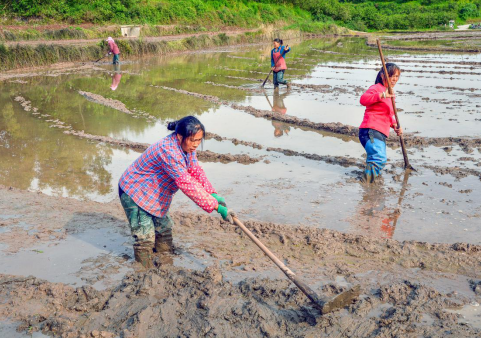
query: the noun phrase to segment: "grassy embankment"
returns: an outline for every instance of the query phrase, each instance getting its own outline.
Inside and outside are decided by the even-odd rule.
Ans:
[[[107,36],[119,37],[120,33],[119,24],[143,24],[141,39],[118,40],[123,59],[133,56],[156,54],[262,41],[276,36],[293,37],[301,31],[335,34],[348,31],[338,27],[332,22],[313,22],[310,13],[291,4],[260,3],[253,1],[223,0],[225,1],[175,0],[162,1],[116,0],[77,1],[49,0],[39,3],[28,0],[11,1],[0,8],[0,17],[3,17],[4,28],[0,30],[0,69],[4,70],[21,67],[47,65],[58,62],[79,61],[91,61],[99,58],[106,49],[105,42],[100,42],[96,45],[48,45],[48,40],[105,38]],[[143,37],[168,35],[182,33],[193,33],[218,31],[227,27],[257,29],[256,31],[235,35],[218,34],[197,36],[174,41],[144,41]],[[11,41],[46,40],[44,45],[15,44]],[[20,26],[18,18],[28,19],[28,28],[25,30],[25,21]]]

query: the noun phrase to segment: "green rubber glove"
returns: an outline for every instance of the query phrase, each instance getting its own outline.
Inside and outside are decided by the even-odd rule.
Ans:
[[[225,200],[225,198],[215,193],[211,194],[211,196],[215,198],[219,204],[225,207],[227,207]]]
[[[227,207],[223,206],[219,204],[217,211],[221,216],[222,216],[223,220],[227,221],[229,220],[229,216]]]

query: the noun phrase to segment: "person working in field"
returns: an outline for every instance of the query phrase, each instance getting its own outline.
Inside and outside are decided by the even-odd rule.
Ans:
[[[209,213],[215,210],[221,215],[224,220],[230,220],[230,216],[223,197],[219,196],[207,178],[197,159],[196,150],[205,137],[205,127],[196,117],[188,116],[177,121],[168,123],[168,129],[174,132],[152,145],[136,160],[130,165],[120,178],[119,185],[119,197],[129,222],[132,234],[135,240],[134,247],[135,260],[141,263],[144,267],[149,268],[153,266],[152,257],[153,252],[163,253],[172,251],[172,231],[173,221],[169,214],[169,209],[174,195],[179,189],[191,199],[200,207]]]
[[[363,179],[369,183],[374,182],[381,172],[387,161],[386,148],[386,140],[390,132],[390,128],[393,128],[398,135],[402,135],[402,128],[397,128],[397,124],[395,118],[391,98],[396,96],[389,94],[386,76],[383,69],[378,74],[375,83],[360,97],[360,103],[366,107],[363,120],[359,128],[359,140],[367,152],[366,166]],[[393,88],[399,79],[401,72],[400,68],[394,63],[387,63],[386,66],[390,82]]]
[[[108,52],[108,56],[109,55],[113,54],[113,64],[119,64],[119,57],[120,51],[117,45],[112,37],[108,37],[107,41],[109,50]]]
[[[288,90],[290,88],[290,84],[284,79],[284,73],[287,68],[286,64],[285,59],[286,54],[290,51],[289,47],[285,48],[281,39],[277,38],[273,40],[274,47],[271,51],[271,65],[273,73],[273,77],[274,89],[278,90],[280,84],[287,85]]]

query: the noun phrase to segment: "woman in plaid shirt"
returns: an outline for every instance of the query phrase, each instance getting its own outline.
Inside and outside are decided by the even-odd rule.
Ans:
[[[173,133],[153,144],[135,161],[125,171],[119,181],[119,196],[129,222],[132,234],[135,240],[134,247],[135,260],[148,268],[152,267],[152,251],[161,252],[172,251],[172,231],[173,221],[169,214],[169,210],[174,194],[180,189],[201,208],[210,213],[215,210],[226,220],[230,219],[224,198],[218,195],[206,176],[197,159],[196,149],[205,137],[205,127],[196,117],[188,116],[177,121],[168,123],[168,127]]]

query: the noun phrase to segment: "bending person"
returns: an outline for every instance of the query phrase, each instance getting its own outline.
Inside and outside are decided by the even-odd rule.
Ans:
[[[119,64],[119,57],[120,51],[117,45],[112,37],[108,37],[107,41],[109,50],[108,52],[108,56],[109,55],[113,54],[113,64]]]
[[[205,129],[202,123],[196,118],[192,116],[187,116],[175,122],[170,122],[168,127],[173,133],[153,144],[136,160],[125,171],[119,181],[119,196],[129,222],[132,234],[135,240],[134,247],[135,260],[148,268],[152,267],[152,255],[154,248],[157,253],[172,251],[172,231],[173,221],[169,214],[169,209],[174,195],[179,189],[204,210],[209,213],[215,210],[220,213],[224,220],[229,220],[229,214],[223,197],[217,195],[215,190],[207,178],[197,159],[196,150],[205,137]]]
[[[398,135],[402,135],[402,128],[397,128],[397,123],[395,119],[394,114],[391,97],[395,97],[394,93],[389,95],[388,86],[383,68],[378,74],[374,85],[369,88],[360,98],[360,103],[366,107],[363,120],[359,128],[359,140],[365,149],[367,154],[366,165],[363,178],[369,183],[374,182],[381,172],[387,162],[386,147],[386,140],[390,132],[390,128],[393,128]],[[387,63],[386,66],[391,86],[394,87],[399,79],[401,72],[400,68],[393,63]]]

